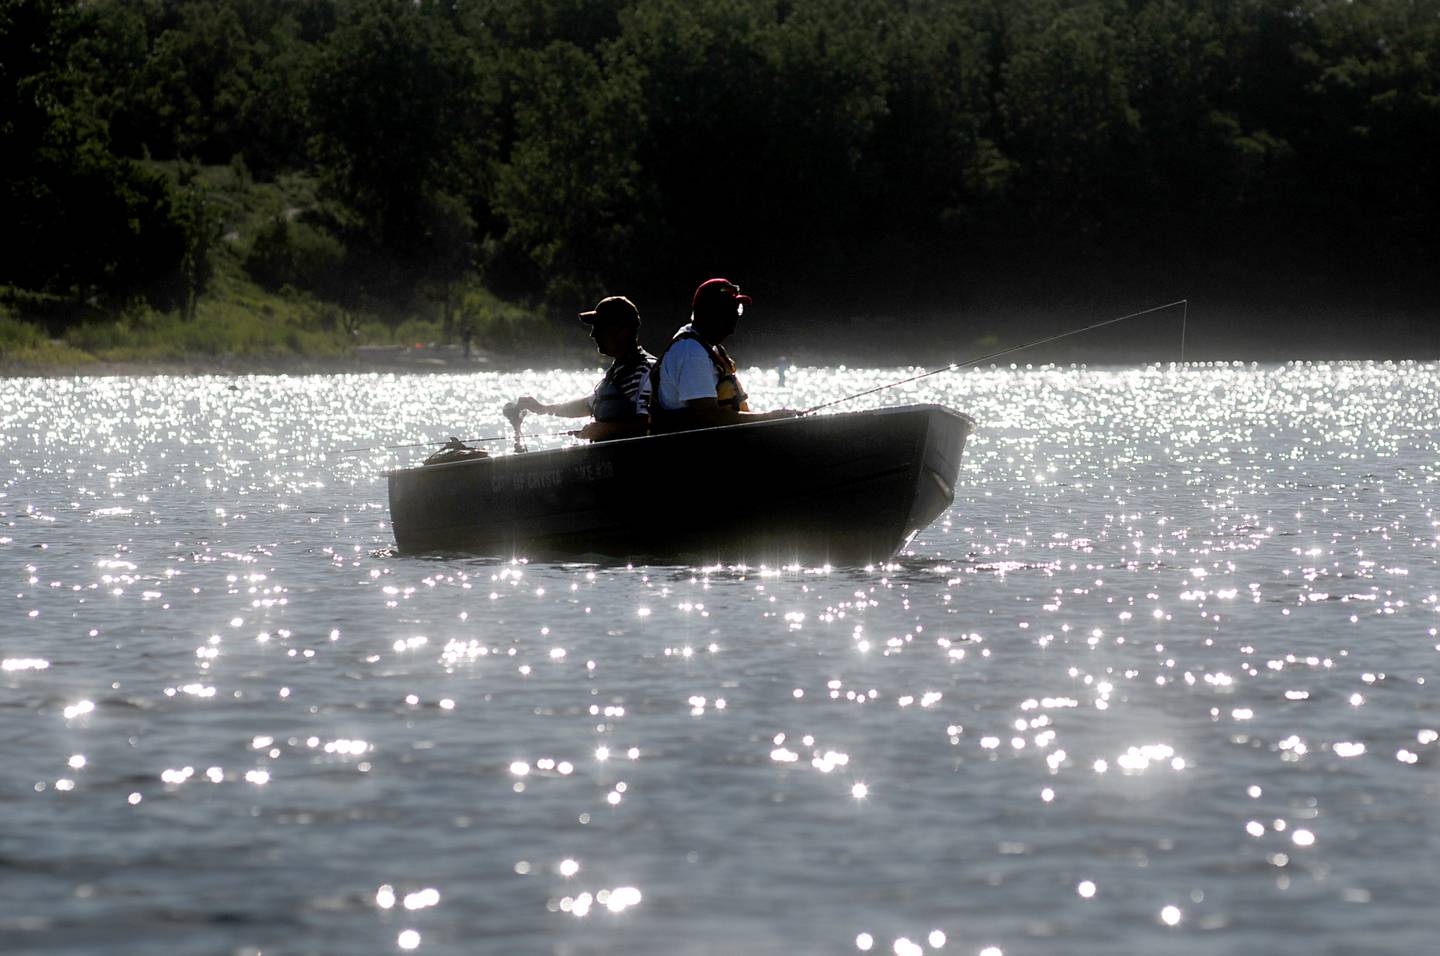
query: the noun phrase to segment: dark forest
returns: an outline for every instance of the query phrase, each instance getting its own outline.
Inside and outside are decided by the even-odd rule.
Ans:
[[[318,329],[432,317],[449,337],[488,329],[472,315],[476,295],[525,309],[553,325],[610,291],[632,295],[658,335],[681,319],[696,281],[725,274],[744,284],[775,348],[820,338],[833,355],[896,343],[1011,341],[1182,297],[1189,299],[1199,356],[1440,355],[1440,0],[223,0],[0,0],[0,287],[7,315],[57,334],[163,314],[183,324],[245,282],[304,306]]]

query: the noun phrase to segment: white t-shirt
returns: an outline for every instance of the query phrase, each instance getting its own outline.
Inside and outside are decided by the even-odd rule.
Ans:
[[[658,400],[660,408],[671,411],[682,410],[690,399],[716,398],[716,388],[720,375],[706,348],[698,341],[687,338],[673,343],[663,357],[660,374]],[[693,327],[687,325],[682,332]]]

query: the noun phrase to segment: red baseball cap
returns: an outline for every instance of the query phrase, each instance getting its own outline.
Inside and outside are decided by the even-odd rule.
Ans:
[[[734,302],[743,305],[748,305],[752,302],[749,296],[741,294],[739,286],[726,278],[712,278],[700,284],[697,288],[692,300],[692,312],[696,311],[703,301],[707,303],[714,302],[718,304]]]

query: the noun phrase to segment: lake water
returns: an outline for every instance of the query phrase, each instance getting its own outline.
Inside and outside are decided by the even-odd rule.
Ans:
[[[594,373],[0,380],[0,578],[0,801],[0,952],[11,953],[428,953],[679,954],[1420,953],[1435,945],[1440,880],[1440,364],[1308,364],[1111,368],[996,368],[939,376],[866,399],[869,404],[941,401],[976,418],[953,509],[891,567],[863,569],[624,567],[394,556],[382,470],[421,458],[422,450],[337,452],[437,438],[505,435],[501,402],[524,392],[561,400],[589,390]],[[909,374],[907,370],[795,369],[747,376],[756,407],[805,407]],[[541,432],[570,423],[532,417]]]

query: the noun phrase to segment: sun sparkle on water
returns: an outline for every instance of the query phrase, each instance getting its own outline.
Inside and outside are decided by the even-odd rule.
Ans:
[[[1440,722],[1427,715],[1440,656],[1440,369],[1433,362],[1109,368],[1006,367],[934,377],[874,401],[942,401],[977,418],[952,508],[893,563],[868,569],[551,563],[393,553],[382,471],[420,457],[408,450],[336,455],[334,449],[402,444],[451,430],[504,435],[499,406],[521,392],[571,398],[593,386],[594,373],[0,380],[0,433],[11,469],[0,482],[0,560],[11,608],[0,656],[10,733],[0,749],[15,788],[6,857],[35,889],[24,916],[0,917],[0,932],[43,949],[77,948],[119,918],[137,945],[160,949],[182,929],[156,916],[191,900],[196,918],[181,948],[235,952],[294,910],[339,953],[368,952],[377,938],[428,952],[465,952],[465,940],[508,938],[520,949],[664,950],[678,925],[707,926],[695,946],[745,951],[1028,952],[1075,933],[1099,950],[1206,953],[1235,926],[1267,952],[1294,946],[1296,927],[1354,951],[1424,951],[1425,890],[1440,889],[1412,822],[1429,813]],[[793,368],[785,386],[755,384],[754,403],[805,406],[896,378],[893,370]],[[728,464],[762,488],[764,462]]]

